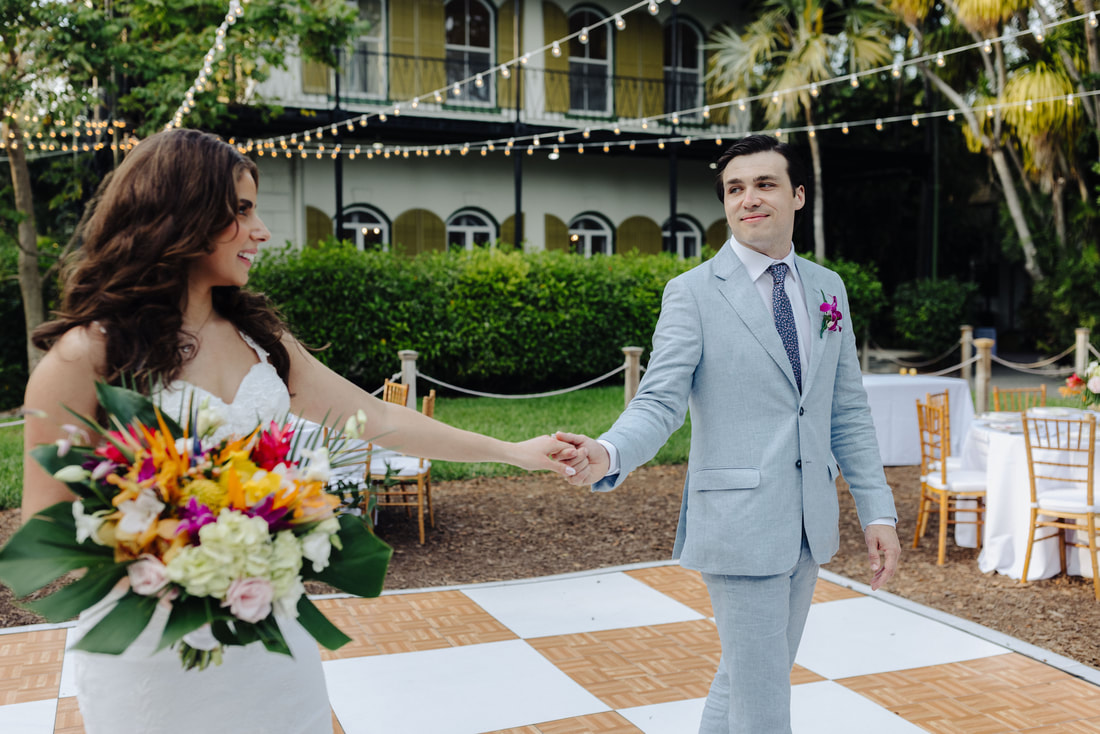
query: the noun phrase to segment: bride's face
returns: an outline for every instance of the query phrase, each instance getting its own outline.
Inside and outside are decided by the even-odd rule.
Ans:
[[[214,236],[212,252],[194,263],[190,275],[192,284],[199,282],[209,287],[222,286],[243,286],[247,283],[252,263],[259,250],[259,244],[270,239],[270,233],[257,213],[257,189],[255,181],[248,172],[243,172],[236,182],[237,204],[236,221]]]

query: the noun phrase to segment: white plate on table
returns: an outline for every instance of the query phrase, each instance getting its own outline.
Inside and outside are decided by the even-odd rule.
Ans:
[[[1031,408],[1027,411],[1029,416],[1040,418],[1059,418],[1080,417],[1086,412],[1082,409],[1054,406],[1040,406]]]

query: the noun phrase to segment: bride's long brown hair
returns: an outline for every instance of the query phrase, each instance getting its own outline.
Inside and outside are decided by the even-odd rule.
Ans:
[[[237,203],[236,182],[243,172],[258,180],[257,166],[235,148],[212,135],[193,130],[175,129],[156,133],[138,144],[102,183],[79,224],[62,271],[62,303],[53,320],[38,327],[31,337],[38,348],[49,349],[63,334],[75,327],[98,325],[106,336],[106,373],[100,377],[116,384],[124,379],[146,393],[159,382],[168,383],[177,378],[196,338],[183,330],[181,306],[187,293],[189,266],[213,250],[212,237],[236,222]],[[287,381],[289,357],[280,339],[288,329],[264,295],[233,287],[215,287],[213,294],[214,309],[267,351],[280,376]]]

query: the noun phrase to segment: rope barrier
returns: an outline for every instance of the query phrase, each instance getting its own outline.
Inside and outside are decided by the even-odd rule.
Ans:
[[[900,366],[918,368],[928,366],[937,363],[941,361],[955,351],[961,343],[961,339],[953,344],[949,349],[933,359],[921,362],[911,362],[887,356],[880,356],[879,358],[892,362]],[[880,352],[885,351],[871,340],[867,340],[873,350]]]
[[[1015,363],[1004,360],[995,355],[991,355],[992,361],[1019,372],[1027,374],[1035,374],[1050,377],[1056,377],[1067,376],[1074,372],[1074,368],[1070,367],[1044,370],[1017,366],[1020,363]]]
[[[960,363],[938,371],[925,373],[928,376],[941,376],[958,370],[965,366],[975,363],[979,360],[979,355],[974,355],[973,357]]]
[[[1098,351],[1094,345],[1090,342],[1088,345],[1089,349],[1092,355],[1100,359],[1100,351]]]
[[[1068,355],[1076,349],[1076,345],[1072,345],[1061,353],[1055,356],[1046,359],[1031,363],[1012,363],[999,358],[994,355],[993,359],[1006,366],[1012,366],[1015,368],[1027,369],[1044,367],[1054,363]]]
[[[4,423],[0,423],[0,428],[16,426],[25,424],[25,419],[18,420]]]
[[[555,396],[579,390],[595,384],[625,370],[627,365],[623,364],[610,372],[581,384],[572,387],[536,394],[510,395],[498,394],[481,392],[455,386],[419,372],[417,373],[417,377],[441,386],[451,390],[479,397],[506,399],[528,399]]]

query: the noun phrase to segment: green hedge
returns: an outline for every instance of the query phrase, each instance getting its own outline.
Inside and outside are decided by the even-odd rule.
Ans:
[[[919,280],[900,284],[894,296],[894,317],[896,333],[903,343],[912,346],[928,356],[939,355],[959,340],[959,324],[972,323],[971,314],[972,301],[978,290],[977,284],[949,279]]]
[[[556,252],[525,254],[500,248],[427,254],[410,259],[380,252],[359,252],[346,243],[329,243],[314,248],[268,251],[258,260],[249,286],[269,294],[305,344],[325,348],[317,357],[358,384],[373,388],[399,368],[397,350],[414,349],[419,353],[418,369],[427,375],[468,388],[511,394],[551,387],[569,386],[614,369],[623,362],[622,346],[650,347],[665,282],[700,262],[669,256],[620,255],[587,259]]]

